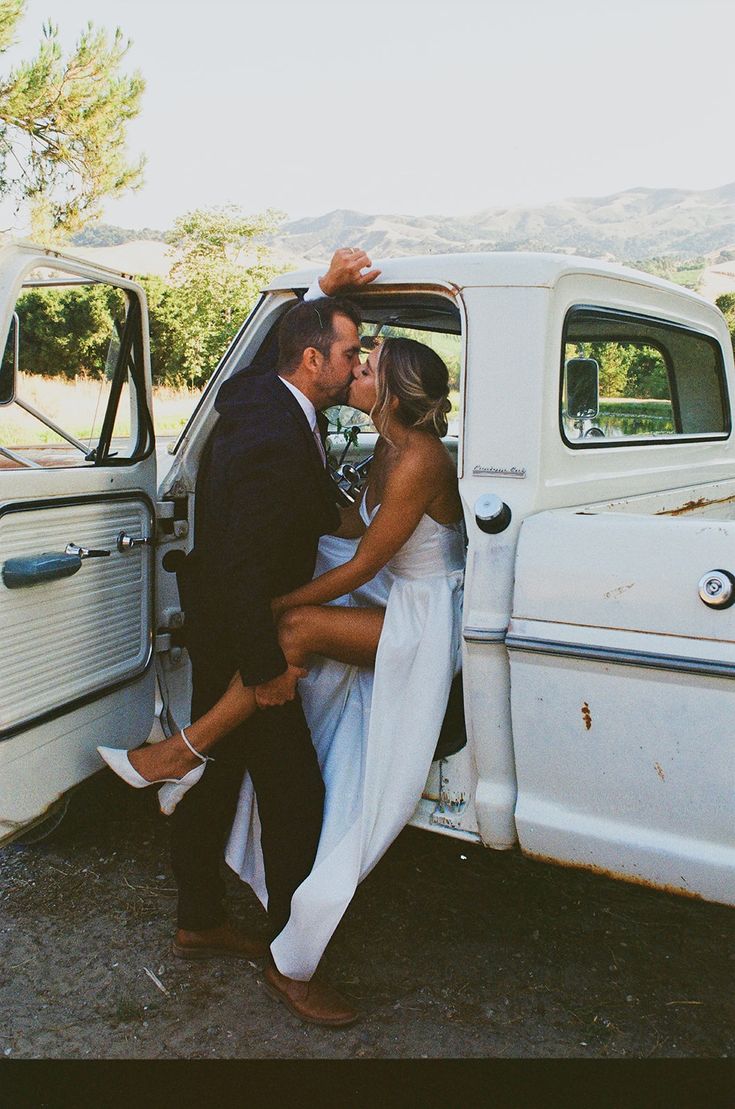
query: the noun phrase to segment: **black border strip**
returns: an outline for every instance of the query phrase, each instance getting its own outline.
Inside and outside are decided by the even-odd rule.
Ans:
[[[142,666],[125,678],[81,696],[38,715],[0,730],[0,743],[23,732],[75,711],[139,680],[150,668],[154,655],[155,619],[155,535],[156,517],[155,506],[149,495],[140,489],[106,494],[77,495],[73,497],[40,499],[32,501],[14,502],[0,506],[0,518],[11,513],[82,504],[127,500],[140,502],[149,510],[152,542],[147,547],[150,563],[150,578],[151,584],[149,613],[150,627],[148,652]]]

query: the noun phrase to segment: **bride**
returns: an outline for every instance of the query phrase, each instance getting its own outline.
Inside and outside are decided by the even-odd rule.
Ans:
[[[388,338],[372,352],[353,378],[347,403],[370,414],[379,434],[368,482],[356,504],[343,511],[339,531],[321,539],[314,580],[272,602],[286,663],[300,669],[299,691],[321,767],[326,792],[322,832],[313,869],[293,895],[290,920],[270,946],[276,970],[283,977],[307,982],[313,973],[360,880],[371,870],[412,814],[427,777],[454,675],[459,668],[464,545],[455,465],[443,445],[449,409],[447,367],[430,347],[410,339]],[[225,694],[209,712],[165,741],[127,753],[101,749],[104,759],[133,785],[165,781],[158,794],[162,811],[167,814],[204,773],[209,750],[239,723],[269,704],[236,674]],[[267,904],[256,802],[250,777],[246,774],[226,855],[227,862]]]

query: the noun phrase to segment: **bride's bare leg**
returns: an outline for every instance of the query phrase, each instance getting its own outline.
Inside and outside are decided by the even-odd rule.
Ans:
[[[278,624],[279,641],[286,657],[294,665],[308,665],[308,655],[319,654],[353,665],[373,667],[386,610],[376,607],[304,606],[289,610],[283,614]]]
[[[227,690],[216,704],[205,714],[186,728],[187,738],[194,748],[202,754],[208,753],[217,742],[251,715],[257,707],[252,687],[243,686],[239,673],[235,673]],[[155,744],[142,747],[129,753],[128,757],[135,770],[148,780],[152,781],[166,777],[179,777],[200,763],[187,747],[179,731],[167,739]]]
[[[279,641],[285,656],[292,665],[304,665],[310,654],[321,654],[353,665],[373,666],[384,618],[384,610],[379,608],[350,608],[338,606],[304,606],[285,612],[278,624]],[[205,755],[226,735],[250,716],[257,708],[252,687],[243,686],[238,672],[219,701],[205,714],[186,728],[187,737],[194,748]],[[168,777],[178,778],[200,763],[177,732],[166,740],[129,752],[129,760],[137,772],[150,781]]]

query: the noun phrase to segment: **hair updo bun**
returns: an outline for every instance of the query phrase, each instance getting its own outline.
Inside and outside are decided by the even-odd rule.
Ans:
[[[452,407],[449,397],[449,374],[445,363],[433,349],[418,341],[406,338],[387,338],[381,346],[377,369],[377,400],[371,415],[378,430],[388,412],[391,398],[396,397],[398,402],[397,416],[407,427],[424,429],[440,437],[447,435],[448,426],[447,417]]]

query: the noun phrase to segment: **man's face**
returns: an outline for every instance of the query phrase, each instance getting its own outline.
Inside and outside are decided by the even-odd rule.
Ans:
[[[346,403],[348,391],[354,375],[360,364],[360,341],[357,327],[347,316],[335,315],[333,319],[333,330],[335,337],[329,355],[325,357],[320,376],[319,382],[325,397],[324,406]]]

